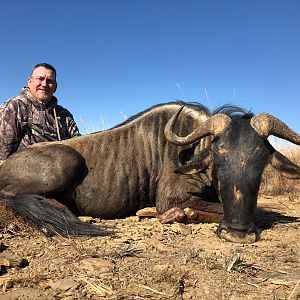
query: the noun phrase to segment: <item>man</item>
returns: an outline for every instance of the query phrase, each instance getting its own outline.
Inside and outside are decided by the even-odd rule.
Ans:
[[[79,131],[71,113],[68,110],[57,104],[58,101],[54,94],[57,88],[56,71],[54,67],[46,63],[41,63],[34,66],[31,74],[28,78],[28,86],[22,88],[20,95],[12,98],[7,101],[0,106],[0,161],[4,160],[17,151],[26,148],[28,145],[40,142],[60,140],[71,138],[80,135]]]

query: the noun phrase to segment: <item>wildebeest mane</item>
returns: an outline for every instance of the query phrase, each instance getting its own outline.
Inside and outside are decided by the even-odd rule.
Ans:
[[[187,107],[191,108],[196,111],[201,112],[209,116],[214,115],[220,113],[227,115],[233,119],[250,119],[254,114],[250,111],[235,105],[229,104],[225,104],[212,110],[206,106],[200,103],[196,102],[188,102],[180,100],[177,100],[168,102],[156,104],[151,107],[128,118],[124,121],[118,124],[111,128],[102,131],[109,131],[114,129],[119,128],[130,123],[136,119],[149,112],[157,108],[162,107],[166,105],[178,105]],[[96,131],[89,134],[96,134],[101,131]]]
[[[181,100],[178,100],[174,101],[163,103],[156,104],[149,108],[130,117],[123,122],[113,127],[113,128],[117,128],[127,124],[129,123],[148,112],[155,109],[156,108],[162,107],[162,106],[175,104],[188,107],[191,107],[197,111],[204,111],[207,115],[211,115],[211,111],[207,107],[202,104],[195,102],[186,102]]]
[[[181,100],[177,100],[175,101],[167,102],[154,105],[151,107],[130,117],[123,122],[113,127],[113,128],[117,128],[127,124],[131,122],[146,113],[156,108],[162,107],[162,106],[175,104],[192,108],[197,111],[201,111],[208,115],[213,115],[219,113],[221,113],[229,116],[233,119],[246,118],[250,118],[254,115],[253,114],[252,112],[238,106],[237,106],[230,104],[225,104],[217,108],[212,111],[206,106],[200,103],[196,102],[186,102]]]
[[[241,118],[245,119],[249,119],[253,117],[255,115],[250,111],[245,109],[231,104],[225,104],[221,106],[215,109],[214,108],[213,114],[221,113],[227,115],[233,119],[241,119]]]

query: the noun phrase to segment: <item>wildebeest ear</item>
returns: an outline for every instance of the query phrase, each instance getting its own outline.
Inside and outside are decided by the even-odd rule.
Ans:
[[[207,166],[200,165],[202,164],[197,164],[190,162],[187,163],[179,168],[175,170],[175,173],[179,174],[183,174],[187,175],[190,174],[194,174],[202,171]]]
[[[184,165],[186,162],[191,160],[194,155],[196,146],[198,145],[196,144],[192,145],[191,147],[184,149],[180,151],[179,155],[178,159],[179,158],[180,163]]]
[[[281,174],[290,179],[300,179],[300,167],[295,164],[292,162],[287,158],[280,153],[276,151],[271,156],[270,164],[281,173]]]
[[[183,165],[177,169],[176,168],[175,173],[182,174],[193,174],[198,173],[202,171],[206,168],[208,167],[210,161],[211,155],[211,150],[209,149],[205,149],[198,154],[193,156],[192,158]]]

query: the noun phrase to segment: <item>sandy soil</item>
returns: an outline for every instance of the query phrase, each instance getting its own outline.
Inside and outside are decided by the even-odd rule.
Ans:
[[[115,237],[79,238],[63,238],[58,236],[47,238],[41,234],[26,227],[18,231],[13,225],[0,234],[0,299],[152,299],[228,299],[232,300],[245,299],[300,299],[300,234],[299,230],[300,198],[295,199],[262,197],[259,201],[266,210],[257,213],[257,222],[263,230],[259,241],[248,246],[221,241],[215,234],[216,224],[185,225],[181,224],[161,225],[156,218],[140,218],[136,216],[120,220],[92,220],[93,222],[113,228],[116,232]]]

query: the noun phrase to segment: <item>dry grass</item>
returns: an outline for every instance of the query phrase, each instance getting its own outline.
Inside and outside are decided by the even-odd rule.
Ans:
[[[267,166],[263,174],[261,184],[260,190],[260,194],[263,194],[272,196],[276,196],[287,195],[291,201],[298,197],[300,190],[300,180],[295,180],[289,179],[285,177],[271,166]],[[283,144],[276,147],[280,152],[297,165],[300,166],[300,151],[299,147],[288,145]]]
[[[16,215],[8,206],[5,200],[0,200],[0,217],[1,215],[0,222],[0,236],[1,234],[10,233],[14,233],[19,231],[26,230],[30,228],[27,224],[25,224],[21,218],[17,216]]]

